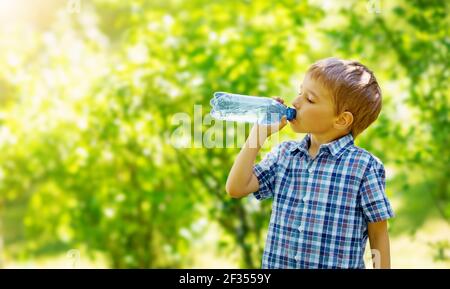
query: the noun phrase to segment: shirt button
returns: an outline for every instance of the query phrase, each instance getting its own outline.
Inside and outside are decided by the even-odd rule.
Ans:
[[[300,226],[298,229],[300,233],[303,233],[304,229],[303,231],[303,227]]]
[[[299,261],[300,257],[297,255],[295,255],[294,259],[297,261]]]

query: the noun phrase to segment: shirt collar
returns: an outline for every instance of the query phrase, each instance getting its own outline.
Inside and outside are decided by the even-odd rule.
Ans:
[[[346,135],[329,143],[322,144],[319,149],[319,153],[324,151],[329,153],[333,156],[337,158],[350,146],[354,144],[354,140],[352,134],[350,133]],[[293,154],[297,149],[307,154],[310,144],[311,135],[307,134],[300,142],[297,142],[290,150]]]

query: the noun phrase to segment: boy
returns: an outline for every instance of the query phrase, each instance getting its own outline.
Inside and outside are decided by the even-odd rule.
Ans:
[[[317,62],[310,67],[301,86],[301,92],[292,103],[298,114],[289,124],[296,133],[308,133],[303,140],[283,142],[272,149],[259,164],[253,165],[264,140],[287,125],[285,116],[279,124],[269,126],[257,125],[253,127],[245,144],[238,155],[228,177],[225,190],[232,197],[239,198],[252,193],[259,200],[273,198],[272,213],[262,263],[262,268],[365,268],[363,257],[367,239],[374,254],[374,268],[390,268],[390,257],[389,240],[386,220],[394,215],[385,193],[385,171],[381,161],[366,151],[354,145],[354,138],[376,120],[381,109],[381,90],[372,72],[359,62],[328,58]]]

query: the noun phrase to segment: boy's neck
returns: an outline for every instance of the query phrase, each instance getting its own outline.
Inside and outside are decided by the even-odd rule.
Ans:
[[[308,150],[311,157],[311,158],[315,158],[321,145],[324,144],[329,143],[344,136],[348,134],[348,132],[342,133],[330,132],[332,133],[318,134],[310,134],[310,143],[309,150]]]

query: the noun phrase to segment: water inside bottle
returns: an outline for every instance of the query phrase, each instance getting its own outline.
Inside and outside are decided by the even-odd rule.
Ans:
[[[228,93],[220,92],[215,92],[213,99],[209,102],[213,108],[211,114],[214,118],[222,120],[242,122],[249,122],[253,123],[262,121],[267,113],[265,111],[265,107],[262,106],[258,107],[255,102],[253,97],[243,95],[239,95],[239,102],[233,102],[228,99],[232,97]],[[252,109],[247,109],[248,106]],[[216,110],[217,107],[220,110]]]
[[[289,112],[289,108],[276,102],[270,98],[235,94],[231,94],[224,92],[216,92],[210,102],[210,103],[213,108],[211,114],[214,118],[222,120],[266,124],[272,124],[280,121],[282,116],[288,112],[290,117],[295,117],[295,110]]]

